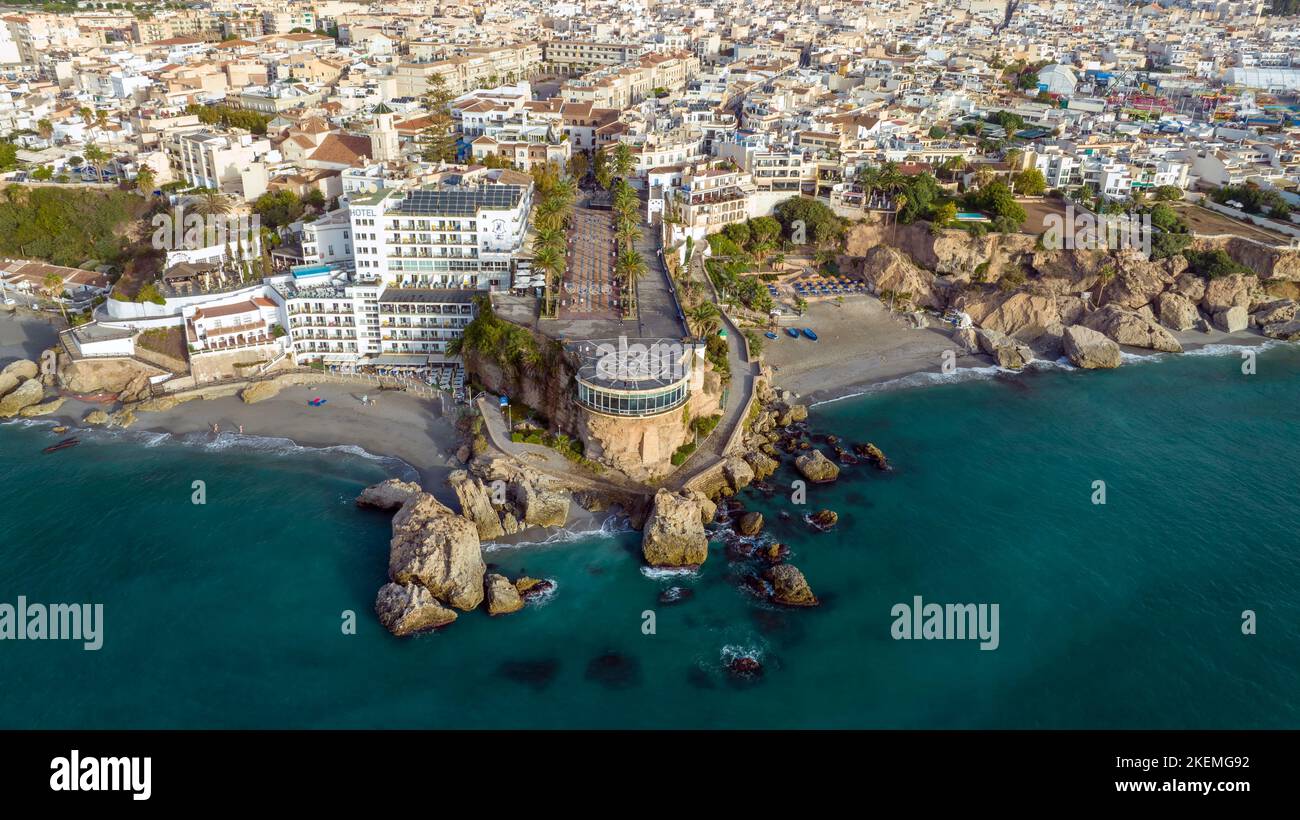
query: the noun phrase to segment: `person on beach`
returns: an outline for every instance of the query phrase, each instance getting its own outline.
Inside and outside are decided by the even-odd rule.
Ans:
[[[244,435],[244,427],[242,424],[238,425],[238,431],[240,435]]]

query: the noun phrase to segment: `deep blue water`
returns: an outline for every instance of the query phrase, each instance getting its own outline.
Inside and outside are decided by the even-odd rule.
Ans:
[[[89,653],[73,642],[0,641],[0,727],[1300,727],[1300,543],[1295,472],[1300,459],[1300,349],[1276,348],[1260,354],[1258,374],[1244,377],[1237,356],[1185,356],[1093,373],[1054,371],[863,396],[814,408],[815,429],[881,445],[898,468],[891,474],[850,466],[837,484],[811,488],[808,508],[747,491],[742,499],[768,516],[768,533],[786,543],[824,605],[814,610],[777,610],[749,595],[719,541],[696,575],[651,579],[640,569],[637,534],[591,535],[567,542],[493,550],[486,558],[512,576],[523,571],[558,583],[550,600],[501,619],[472,612],[435,636],[394,640],[375,621],[370,607],[386,570],[388,519],[352,506],[357,491],[390,473],[382,462],[333,452],[259,453],[92,434],[74,451],[39,454],[57,436],[38,426],[0,426],[0,601],[99,602],[105,607],[104,649]],[[895,641],[890,608],[916,595],[937,603],[998,603],[1001,646],[982,652],[974,641]],[[735,682],[724,670],[723,658],[736,649],[760,656],[766,672],[757,682]],[[801,513],[821,506],[841,512],[836,530],[814,534],[800,521]],[[674,584],[693,588],[691,600],[660,605],[658,592]],[[1256,612],[1258,634],[1242,635],[1242,611]],[[194,480],[206,481],[207,504],[190,504]],[[1107,504],[1093,505],[1093,481],[1106,482]],[[656,613],[656,634],[641,632],[644,612]],[[356,614],[356,635],[341,630],[345,610]]]

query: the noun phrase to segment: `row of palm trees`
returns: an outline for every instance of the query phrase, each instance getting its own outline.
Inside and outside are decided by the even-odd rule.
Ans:
[[[567,268],[567,230],[576,196],[576,185],[572,179],[562,174],[559,169],[547,165],[534,170],[533,174],[538,200],[533,211],[534,238],[532,247],[534,268],[544,274],[543,316],[552,317],[556,316],[556,292]]]
[[[614,273],[623,293],[621,307],[625,319],[636,315],[636,283],[647,270],[646,260],[634,245],[644,236],[640,224],[640,198],[624,176],[620,176],[611,189],[617,252],[615,260]]]

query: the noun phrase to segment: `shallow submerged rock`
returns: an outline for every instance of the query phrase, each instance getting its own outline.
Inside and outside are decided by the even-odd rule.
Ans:
[[[389,583],[380,588],[375,603],[375,611],[381,623],[395,636],[402,637],[439,628],[456,620],[457,614],[452,610],[445,607],[433,597],[429,590],[417,583]]]
[[[838,513],[829,509],[822,509],[810,516],[809,520],[812,524],[820,529],[825,530],[829,529],[835,526],[838,521]]]
[[[708,542],[703,523],[712,518],[700,502],[698,493],[674,493],[661,487],[656,493],[652,510],[643,528],[642,551],[646,562],[652,566],[671,567],[699,566],[707,559]]]

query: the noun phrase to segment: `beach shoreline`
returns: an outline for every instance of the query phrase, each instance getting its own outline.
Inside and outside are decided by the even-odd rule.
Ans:
[[[840,303],[814,303],[792,326],[813,326],[820,338],[815,342],[778,335],[778,340],[766,340],[764,359],[772,367],[774,387],[792,392],[801,403],[814,406],[887,390],[920,388],[1002,375],[1014,377],[1018,372],[998,367],[990,355],[965,353],[952,339],[952,329],[945,326],[911,327],[897,314],[891,314],[875,298],[857,298]],[[1231,333],[1215,330],[1173,332],[1184,349],[1182,355],[1129,347],[1120,348],[1132,359],[1198,354],[1208,349],[1217,353],[1221,347],[1259,348],[1280,344],[1253,329]],[[1024,372],[1058,368],[1074,369],[1067,362],[1039,359]],[[951,371],[944,373],[945,351],[953,352]]]

